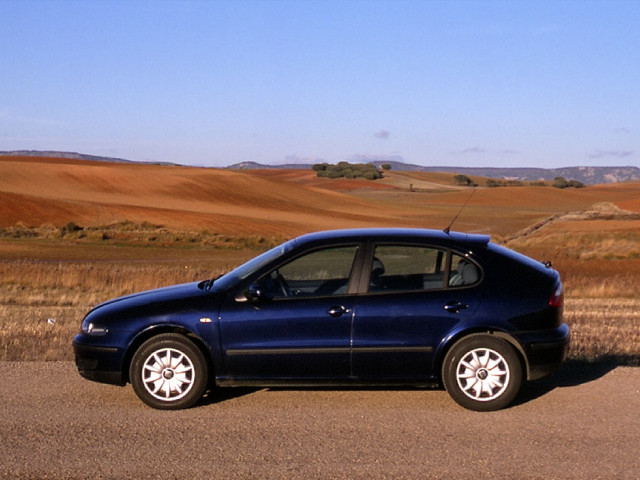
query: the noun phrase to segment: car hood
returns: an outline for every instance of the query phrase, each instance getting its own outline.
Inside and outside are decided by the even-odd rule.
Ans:
[[[116,298],[102,303],[93,308],[87,315],[93,317],[127,317],[131,315],[143,314],[148,315],[157,312],[186,311],[199,308],[205,304],[211,305],[211,301],[218,297],[216,290],[203,288],[201,282],[192,282],[157,289],[140,292]]]

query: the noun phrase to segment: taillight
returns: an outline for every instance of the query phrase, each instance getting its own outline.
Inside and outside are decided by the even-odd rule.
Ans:
[[[549,305],[552,307],[563,307],[564,303],[564,295],[563,286],[561,282],[559,282],[549,301]]]

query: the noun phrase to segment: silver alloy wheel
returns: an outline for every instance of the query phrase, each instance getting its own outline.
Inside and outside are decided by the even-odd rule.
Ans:
[[[194,384],[195,378],[195,373],[194,366],[190,358],[179,350],[171,348],[162,348],[151,353],[144,363],[142,369],[142,381],[144,386],[148,393],[158,400],[165,401],[174,401],[184,397],[190,391]]]
[[[494,350],[486,348],[477,348],[466,353],[459,361],[456,368],[456,377],[458,385],[464,394],[475,401],[490,401],[500,397],[509,385],[510,377],[510,372],[508,364],[504,357],[499,353]]]

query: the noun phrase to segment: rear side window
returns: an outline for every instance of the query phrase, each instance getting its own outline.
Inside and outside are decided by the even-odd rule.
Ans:
[[[446,251],[429,247],[402,245],[378,245],[375,249],[371,271],[369,289],[369,293],[386,292],[395,292],[440,289],[444,288]]]
[[[451,252],[451,262],[447,261],[449,253],[445,250],[430,247],[406,245],[378,245],[375,249],[371,269],[369,287],[369,293],[390,292],[419,291],[466,287],[478,284],[481,278],[481,269],[467,257]]]
[[[457,254],[452,254],[451,270],[448,283],[450,287],[457,287],[473,285],[477,284],[480,280],[480,270],[477,265],[467,258]]]

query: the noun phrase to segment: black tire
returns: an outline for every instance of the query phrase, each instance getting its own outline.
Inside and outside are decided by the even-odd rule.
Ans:
[[[442,377],[445,388],[451,397],[460,405],[468,409],[476,411],[492,411],[502,409],[512,402],[520,390],[523,379],[522,363],[515,349],[506,341],[495,336],[482,334],[469,336],[458,341],[449,351],[445,357],[442,369]]]
[[[206,390],[208,382],[207,363],[202,353],[195,344],[183,335],[169,333],[158,335],[144,342],[135,353],[132,360],[129,373],[131,383],[135,392],[144,403],[156,409],[174,410],[187,408],[192,406],[202,397]]]

